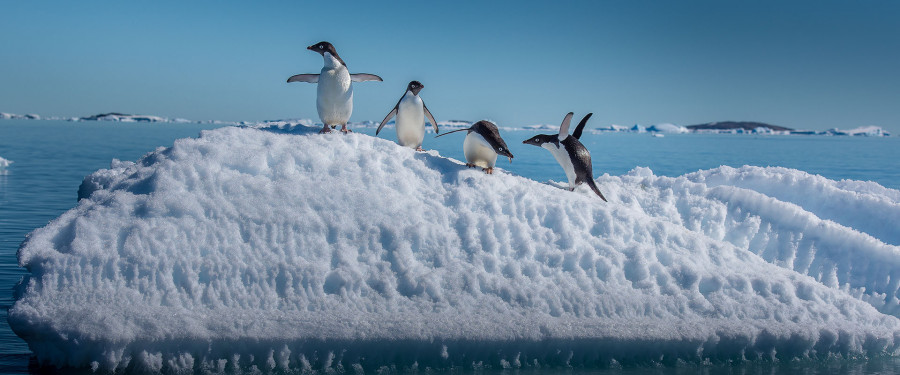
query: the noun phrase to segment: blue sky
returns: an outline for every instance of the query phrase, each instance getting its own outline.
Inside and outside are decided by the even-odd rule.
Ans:
[[[850,128],[874,124],[900,134],[900,1],[677,1],[491,2],[221,2],[205,1],[183,2],[28,2],[0,0],[0,111],[62,116],[81,116],[111,111],[193,119],[248,120],[316,118],[314,85],[284,82],[295,73],[318,73],[323,59],[304,47],[322,40],[331,41],[353,72],[375,73],[386,81],[356,83],[353,121],[379,120],[392,108],[410,80],[420,80],[427,87],[420,93],[439,121],[492,119],[504,127],[559,122],[566,112],[594,112],[593,125],[670,123],[683,125],[726,120],[759,121],[801,129]]]

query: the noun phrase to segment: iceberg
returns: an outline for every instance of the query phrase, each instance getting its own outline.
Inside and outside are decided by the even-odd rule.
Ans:
[[[8,167],[8,166],[13,162],[0,156],[0,173],[5,172]]]
[[[135,162],[117,161],[83,179],[77,206],[30,234],[18,253],[19,263],[31,273],[18,287],[8,322],[42,364],[107,371],[175,372],[192,371],[375,371],[384,369],[596,367],[896,355],[900,350],[900,326],[896,307],[898,250],[893,238],[873,223],[897,211],[887,206],[867,217],[859,213],[878,199],[897,202],[898,192],[869,183],[837,182],[789,169],[720,168],[673,178],[657,176],[643,167],[622,176],[602,175],[597,180],[610,202],[601,202],[585,186],[572,192],[498,170],[490,176],[434,151],[418,152],[361,133],[316,135],[317,128],[288,123],[281,126],[215,129],[152,152]],[[824,204],[839,198],[839,207],[831,210]],[[785,186],[802,191],[778,193]]]
[[[677,134],[684,133],[689,133],[690,131],[689,129],[683,126],[680,126],[669,123],[664,123],[660,124],[657,124],[650,127],[645,130],[650,132],[669,133],[673,133]]]

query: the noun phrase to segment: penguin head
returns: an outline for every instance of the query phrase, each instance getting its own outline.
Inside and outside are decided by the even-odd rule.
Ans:
[[[511,153],[505,142],[499,134],[499,130],[495,124],[487,120],[483,120],[475,123],[469,128],[469,132],[475,132],[480,135],[487,142],[488,142],[497,154],[508,157],[510,161],[514,157]]]
[[[523,140],[523,144],[527,144],[542,147],[543,144],[550,143],[558,140],[558,136],[556,135],[539,134],[532,137],[524,141]]]
[[[325,54],[323,53],[328,52],[336,56],[337,54],[335,49],[333,45],[327,41],[323,41],[316,44],[307,47],[308,50],[311,50],[320,54]]]
[[[409,82],[407,89],[409,91],[411,91],[414,95],[418,95],[419,91],[423,88],[424,88],[424,85],[419,82],[420,81],[413,81]]]
[[[331,55],[335,59],[341,63],[341,65],[346,66],[346,64],[337,53],[335,47],[330,43],[326,41],[323,41],[316,44],[307,47],[307,49],[318,53],[324,57],[327,62],[328,58],[324,55],[327,53]]]

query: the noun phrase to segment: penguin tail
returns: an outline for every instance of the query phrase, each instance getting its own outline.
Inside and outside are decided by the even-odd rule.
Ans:
[[[598,187],[596,185],[594,180],[592,179],[586,179],[587,184],[604,202],[608,202],[608,201],[600,191]]]

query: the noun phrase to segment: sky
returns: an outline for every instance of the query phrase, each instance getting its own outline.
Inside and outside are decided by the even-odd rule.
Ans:
[[[314,84],[285,82],[290,75],[320,72],[323,58],[305,47],[324,40],[332,43],[353,73],[378,73],[385,81],[354,83],[354,111],[351,121],[380,121],[399,99],[411,79],[426,85],[420,94],[438,121],[491,119],[503,127],[559,123],[566,112],[594,113],[593,126],[671,123],[689,125],[718,121],[757,121],[794,128],[818,130],[876,125],[900,134],[900,1],[704,1],[604,1],[368,2],[88,1],[0,1],[0,112],[66,117],[118,112],[200,120],[254,121],[293,118],[317,119]]]

